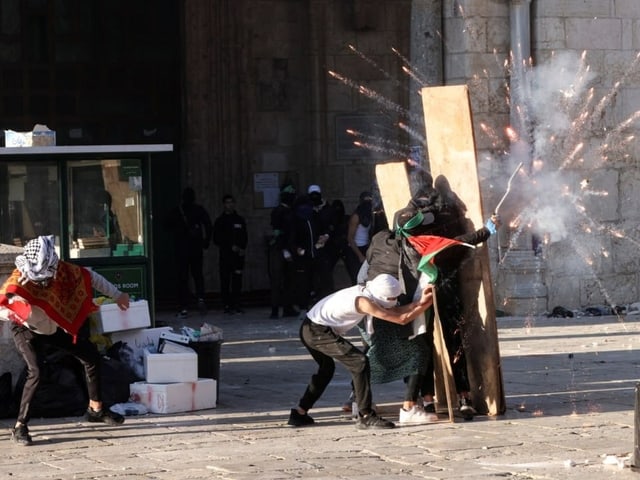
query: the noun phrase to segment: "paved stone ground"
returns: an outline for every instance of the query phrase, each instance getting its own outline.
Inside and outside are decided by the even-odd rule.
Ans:
[[[103,427],[82,423],[80,418],[33,419],[31,428],[35,443],[31,448],[13,445],[8,434],[1,436],[0,479],[253,479],[374,479],[379,478],[464,479],[568,479],[639,478],[630,466],[636,437],[634,409],[639,366],[640,324],[638,317],[592,317],[561,319],[508,317],[498,319],[502,366],[507,403],[507,414],[497,417],[480,416],[470,422],[449,423],[443,414],[439,423],[372,432],[356,430],[351,419],[343,416],[339,407],[349,393],[349,377],[340,366],[334,380],[313,412],[316,426],[296,429],[285,426],[289,411],[302,392],[315,365],[297,338],[299,319],[268,320],[266,309],[253,309],[240,316],[227,316],[212,311],[203,320],[223,328],[220,397],[217,409],[178,414],[129,417],[123,427]],[[383,415],[396,421],[404,388],[402,381],[374,387],[374,399]],[[159,322],[172,322],[172,313],[160,313]],[[197,326],[204,318],[188,318],[186,325]],[[13,422],[5,419],[0,424],[7,433]]]

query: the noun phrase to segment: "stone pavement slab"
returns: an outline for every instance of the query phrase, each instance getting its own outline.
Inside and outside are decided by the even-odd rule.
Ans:
[[[507,404],[506,415],[495,417],[477,416],[473,421],[449,423],[443,414],[436,424],[402,427],[386,431],[359,431],[340,409],[350,390],[350,380],[345,369],[337,367],[335,378],[314,410],[315,426],[297,429],[286,426],[289,411],[302,393],[316,365],[298,340],[299,318],[268,320],[268,310],[255,308],[242,315],[226,316],[216,311],[182,322],[193,327],[204,321],[223,328],[225,340],[221,349],[220,398],[216,409],[175,414],[129,417],[122,427],[109,427],[83,423],[80,418],[33,419],[30,427],[36,444],[30,447],[15,446],[9,439],[10,418],[0,421],[7,434],[0,437],[3,454],[0,464],[0,479],[254,479],[374,479],[378,478],[469,479],[565,479],[640,478],[628,465],[634,446],[634,408],[639,366],[640,320],[635,317],[529,318],[498,318],[502,368]],[[382,415],[397,421],[404,386],[402,381],[373,386],[375,401]],[[177,325],[171,313],[159,313],[158,322]]]

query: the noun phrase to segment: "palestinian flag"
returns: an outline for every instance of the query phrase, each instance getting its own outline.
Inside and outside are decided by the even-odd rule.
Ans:
[[[437,268],[433,262],[436,255],[447,248],[457,245],[471,248],[475,248],[474,246],[457,240],[438,236],[428,235],[407,236],[407,240],[422,257],[417,268],[428,277],[430,283],[434,283],[437,278],[438,272]]]

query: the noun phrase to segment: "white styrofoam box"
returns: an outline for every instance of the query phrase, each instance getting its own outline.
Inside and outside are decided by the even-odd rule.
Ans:
[[[151,413],[172,413],[185,412],[212,408],[216,408],[216,379],[201,378],[194,382],[185,382],[165,384],[157,384],[146,382],[137,382],[130,384],[130,399],[135,402],[141,403],[147,407]]]
[[[32,147],[32,132],[18,132],[11,130],[5,130],[5,147]]]
[[[151,353],[145,350],[144,355],[145,380],[150,383],[196,382],[198,378],[198,359],[196,351],[180,353]]]
[[[144,328],[150,326],[150,317],[148,305],[146,300],[131,301],[129,308],[125,311],[120,310],[116,303],[100,305],[100,309],[97,315],[98,323],[97,321],[99,333],[107,333],[125,330]]]

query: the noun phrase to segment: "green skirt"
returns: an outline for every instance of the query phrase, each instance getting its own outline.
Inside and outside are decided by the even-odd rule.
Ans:
[[[420,335],[412,339],[407,338],[412,333],[409,327],[373,318],[374,333],[370,336],[361,328],[361,334],[368,346],[367,355],[369,359],[372,384],[378,384],[387,383],[404,378],[408,376],[426,372],[427,362],[432,355],[430,347],[425,339],[425,335]]]

